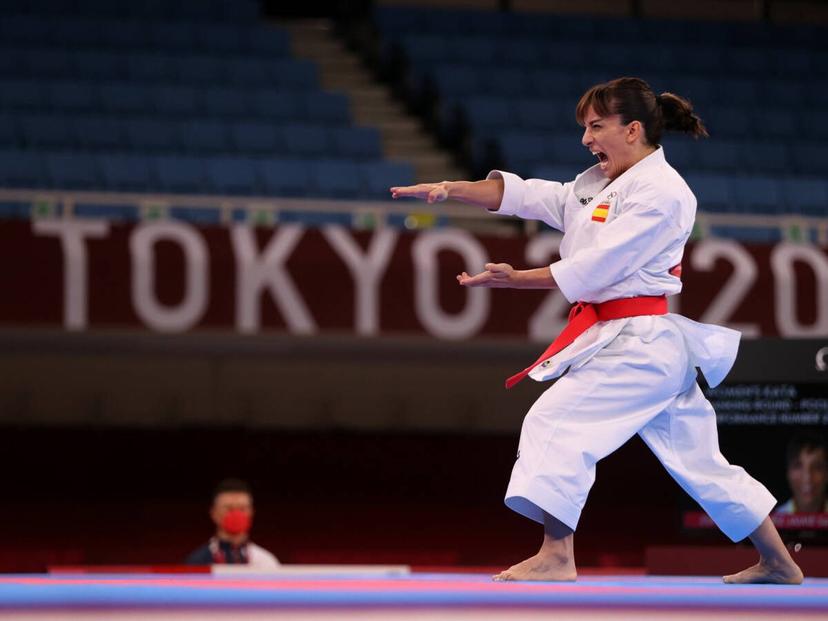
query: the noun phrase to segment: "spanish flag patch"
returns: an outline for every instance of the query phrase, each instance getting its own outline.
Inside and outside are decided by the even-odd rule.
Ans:
[[[605,222],[607,217],[610,206],[610,203],[600,203],[594,210],[591,217],[592,221],[601,222]]]

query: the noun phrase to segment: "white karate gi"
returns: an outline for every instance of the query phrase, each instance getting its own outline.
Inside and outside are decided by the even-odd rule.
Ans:
[[[734,364],[740,333],[726,328],[697,323],[676,314],[618,319],[595,324],[559,353],[535,367],[529,375],[540,382],[568,372],[539,397],[524,419],[518,454],[506,495],[506,505],[541,524],[544,510],[574,530],[594,479],[596,462],[616,450],[637,432],[681,487],[698,502],[728,537],[737,542],[757,528],[777,502],[767,489],[739,467],[728,464],[719,451],[715,413],[695,381],[698,366],[711,386],[719,384]],[[601,302],[625,297],[673,295],[681,291],[681,280],[668,272],[680,261],[695,218],[696,199],[683,179],[666,161],[661,147],[610,183],[596,165],[566,184],[521,177],[495,170],[488,177],[504,179],[504,195],[497,213],[540,220],[564,233],[560,248],[561,260],[549,266],[561,293],[570,301]]]

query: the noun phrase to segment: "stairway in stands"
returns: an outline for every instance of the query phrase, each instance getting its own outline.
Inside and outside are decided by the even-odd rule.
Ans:
[[[375,80],[356,54],[351,51],[335,36],[332,23],[323,19],[307,19],[288,22],[281,24],[290,32],[292,52],[297,57],[307,59],[317,63],[322,88],[343,93],[350,97],[352,116],[356,124],[377,127],[381,133],[384,156],[388,159],[409,163],[414,166],[417,182],[464,179],[468,179],[469,173],[457,165],[452,154],[439,148],[431,135],[423,128],[420,119],[407,113],[403,104],[393,98],[389,88]]]

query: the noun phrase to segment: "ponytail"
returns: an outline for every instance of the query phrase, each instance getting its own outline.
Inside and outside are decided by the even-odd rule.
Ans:
[[[655,98],[661,110],[664,122],[664,129],[670,131],[676,131],[689,134],[695,138],[703,137],[708,138],[709,134],[700,117],[695,114],[691,102],[673,93],[665,92]]]

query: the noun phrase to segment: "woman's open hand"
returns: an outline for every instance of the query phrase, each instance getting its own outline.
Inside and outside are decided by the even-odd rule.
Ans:
[[[457,276],[458,283],[463,286],[474,287],[503,288],[512,288],[517,287],[517,271],[510,265],[506,263],[488,263],[484,266],[486,271],[480,273],[472,276],[465,272]]]
[[[423,183],[411,186],[393,187],[390,188],[392,198],[411,197],[424,200],[429,204],[431,204],[445,201],[448,197],[448,182],[444,181],[437,183]]]

